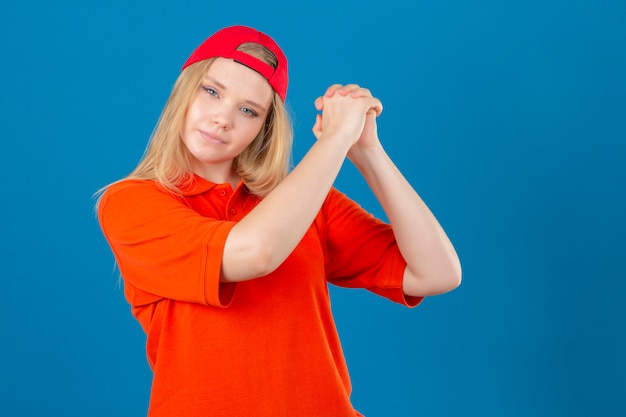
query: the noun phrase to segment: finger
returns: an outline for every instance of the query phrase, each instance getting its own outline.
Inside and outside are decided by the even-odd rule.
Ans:
[[[337,91],[340,95],[345,96],[361,88],[356,84],[348,84],[338,89]]]
[[[373,97],[371,92],[369,89],[365,88],[359,88],[350,92],[350,96],[354,98],[361,97]]]
[[[378,99],[374,97],[355,97],[355,99],[365,100],[365,102],[367,107],[366,114],[375,113],[377,117],[378,116],[382,113],[383,109],[383,107],[382,102]]]
[[[338,89],[339,89],[343,86],[340,84],[334,84],[327,88],[325,95],[327,97],[332,97]]]
[[[315,137],[318,139],[320,138],[322,131],[322,118],[320,114],[318,114],[317,113],[315,122],[313,126],[312,131]]]
[[[315,107],[318,111],[322,111],[323,109],[323,97],[320,97],[316,98],[314,103]]]
[[[374,98],[375,102],[370,108],[370,110],[373,110],[376,114],[376,116],[380,116],[383,110],[383,106],[379,99],[375,99]]]

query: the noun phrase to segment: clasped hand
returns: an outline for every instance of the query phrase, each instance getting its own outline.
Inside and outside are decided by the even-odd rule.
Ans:
[[[342,85],[336,84],[329,87],[323,96],[319,97],[315,100],[315,108],[323,113],[316,115],[316,120],[312,130],[317,139],[332,137],[336,140],[346,141],[346,145],[351,149],[355,146],[360,147],[368,147],[378,143],[376,124],[376,118],[382,111],[383,107],[381,101],[373,97],[370,91],[355,84]]]

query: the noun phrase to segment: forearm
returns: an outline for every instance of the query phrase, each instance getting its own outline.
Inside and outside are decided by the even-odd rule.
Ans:
[[[427,206],[391,160],[380,144],[363,149],[351,150],[350,158],[360,171],[376,196],[388,218],[399,248],[407,264],[404,280],[404,290],[408,295],[421,296],[439,294],[450,290],[459,285],[461,277],[461,269],[459,260],[452,244],[440,224]]]
[[[270,273],[282,263],[298,244],[314,220],[336,178],[345,159],[348,146],[332,138],[326,138],[315,143],[301,161],[285,179],[272,191],[245,217],[231,230],[225,245],[222,266],[222,280],[233,282],[247,280]]]

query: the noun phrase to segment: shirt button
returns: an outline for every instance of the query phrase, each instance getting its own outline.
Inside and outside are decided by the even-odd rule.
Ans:
[[[220,196],[222,197],[226,196],[226,191],[224,190],[220,190],[219,193]]]
[[[235,215],[236,214],[236,210],[232,208],[229,210],[229,212],[231,215]]]

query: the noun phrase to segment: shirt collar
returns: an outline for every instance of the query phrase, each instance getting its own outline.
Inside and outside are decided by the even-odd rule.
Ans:
[[[183,196],[188,197],[198,195],[206,192],[216,188],[224,187],[231,188],[230,184],[220,184],[214,183],[194,174],[192,178],[188,181],[184,181],[184,184],[179,187],[180,190]],[[242,188],[245,189],[245,187],[240,180],[234,191]]]

